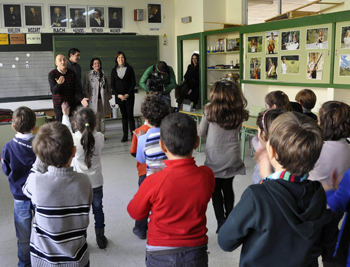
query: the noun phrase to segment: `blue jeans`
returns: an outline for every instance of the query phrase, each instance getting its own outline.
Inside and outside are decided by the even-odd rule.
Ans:
[[[180,267],[178,266],[185,267],[208,267],[208,258],[207,247],[202,248],[194,249],[189,251],[177,253],[160,255],[156,254],[150,254],[146,251],[146,266],[149,267]]]
[[[20,267],[31,266],[30,255],[30,244],[31,226],[33,214],[31,207],[31,200],[18,200],[14,199],[14,219],[17,241],[18,251],[18,255],[19,261],[17,266]]]
[[[95,222],[95,227],[100,229],[105,227],[104,220],[105,222],[104,215],[102,202],[103,194],[103,188],[101,185],[100,187],[94,188],[93,189],[93,195],[92,208],[94,216]]]

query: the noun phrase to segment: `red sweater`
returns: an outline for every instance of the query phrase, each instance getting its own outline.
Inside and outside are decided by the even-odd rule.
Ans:
[[[146,163],[142,164],[141,163],[137,161],[137,165],[138,175],[139,177],[147,174],[147,165]],[[136,158],[138,138],[137,137],[134,133],[133,135],[132,141],[130,149],[130,154],[134,154]],[[135,130],[136,134],[137,133],[142,130],[146,132],[151,128],[148,125],[144,124],[143,125]]]
[[[208,243],[206,223],[206,213],[208,202],[210,201],[215,185],[215,180],[213,172],[209,167],[203,166],[197,167],[193,157],[176,160],[165,160],[166,168],[162,171],[148,176],[141,185],[138,191],[128,205],[127,209],[131,217],[136,220],[140,220],[144,219],[151,209],[152,213],[149,216],[150,220],[148,227],[148,245],[155,246],[184,247],[192,247],[204,245]]]

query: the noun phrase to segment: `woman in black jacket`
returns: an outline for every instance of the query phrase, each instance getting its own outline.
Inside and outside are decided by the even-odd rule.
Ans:
[[[123,137],[121,142],[125,142],[128,141],[128,123],[130,129],[131,135],[135,128],[135,124],[133,110],[134,112],[134,103],[135,101],[134,90],[136,83],[135,74],[133,69],[127,62],[126,56],[122,51],[118,51],[115,57],[115,63],[116,67],[112,69],[111,74],[111,85],[113,92],[115,95],[116,104],[119,105],[122,116]]]
[[[189,90],[187,95],[185,98],[190,100],[190,101],[194,103],[193,109],[197,105],[199,98],[199,55],[196,53],[194,53],[191,58],[191,64],[189,65],[185,75],[184,78],[187,82],[189,86],[190,90]]]

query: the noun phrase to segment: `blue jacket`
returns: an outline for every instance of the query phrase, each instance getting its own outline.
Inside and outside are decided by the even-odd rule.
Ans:
[[[20,138],[15,138],[3,146],[1,158],[2,166],[3,171],[8,178],[11,192],[15,200],[30,200],[22,193],[22,187],[25,183],[32,167],[33,163],[35,162],[36,156],[32,148],[32,139],[28,140],[18,139]]]

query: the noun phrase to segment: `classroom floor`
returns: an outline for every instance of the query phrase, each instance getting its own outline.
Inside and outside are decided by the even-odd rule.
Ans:
[[[104,180],[104,197],[103,199],[106,222],[105,234],[109,242],[105,250],[100,250],[97,246],[95,239],[94,226],[94,220],[92,215],[90,215],[90,224],[88,230],[88,242],[90,253],[90,258],[91,266],[121,266],[125,267],[144,266],[146,240],[140,240],[133,234],[132,229],[134,225],[134,221],[129,216],[126,209],[127,205],[138,189],[138,179],[136,167],[136,160],[129,154],[129,150],[131,142],[121,143],[122,134],[120,122],[106,125],[106,137],[105,146],[102,152],[102,161]],[[9,189],[7,178],[0,170],[0,199],[1,203],[0,208],[0,255],[1,261],[0,266],[17,266],[17,250],[15,232],[13,221],[13,199]],[[217,244],[216,226],[216,222],[211,201],[207,210],[209,245],[209,266],[238,266],[240,249],[230,253],[222,251]],[[253,160],[250,156],[250,150],[247,145],[245,161],[247,174],[244,176],[239,175],[235,177],[233,184],[236,199],[236,203],[240,198],[242,193],[251,182],[254,164]],[[205,158],[205,144],[202,144],[202,153],[194,152],[194,156],[198,165],[203,165]]]

